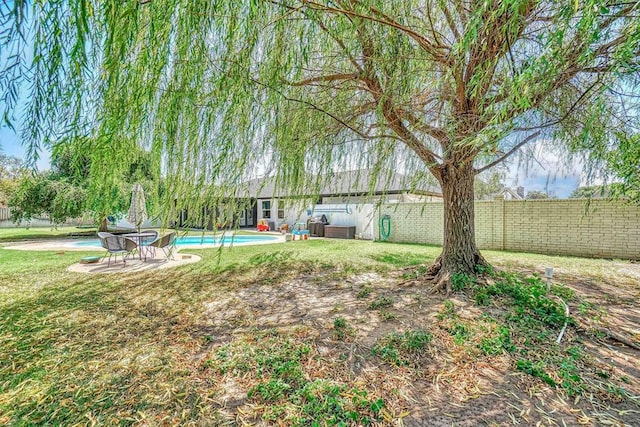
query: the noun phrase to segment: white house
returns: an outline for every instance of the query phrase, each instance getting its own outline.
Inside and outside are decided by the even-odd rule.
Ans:
[[[367,202],[372,203],[378,202],[433,201],[441,199],[442,195],[438,186],[427,179],[415,178],[394,172],[372,175],[372,170],[360,170],[337,172],[318,181],[324,183],[315,188],[315,183],[310,182],[302,186],[299,193],[292,194],[278,187],[273,176],[250,180],[236,190],[236,199],[245,201],[241,212],[228,213],[223,217],[232,218],[235,226],[252,228],[256,227],[259,219],[266,219],[274,230],[284,223],[292,225],[298,222],[306,222],[311,214],[323,212],[319,205],[332,205],[331,212],[338,214],[341,206],[346,210],[348,206]],[[195,226],[187,222],[188,214],[183,211],[178,215],[177,226]],[[208,223],[205,228],[213,229],[213,223]],[[217,211],[225,211],[224,207],[219,207]]]
[[[264,218],[272,222],[276,228],[283,223],[293,224],[297,222],[305,222],[313,211],[322,214],[322,209],[317,205],[333,205],[332,212],[340,210],[336,205],[349,206],[363,203],[390,202],[399,202],[434,201],[442,198],[439,187],[431,181],[425,179],[419,180],[413,180],[408,176],[397,173],[388,173],[373,179],[371,169],[336,172],[329,177],[322,179],[324,183],[318,190],[301,190],[300,194],[291,194],[276,187],[273,177],[268,177],[252,180],[247,183],[245,196],[255,200],[253,213],[246,211],[244,225],[241,218],[241,226],[254,226],[256,220]],[[309,203],[309,194],[318,194],[313,197],[315,203]]]

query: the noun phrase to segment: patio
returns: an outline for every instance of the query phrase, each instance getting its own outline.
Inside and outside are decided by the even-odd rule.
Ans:
[[[78,253],[78,262],[71,265],[66,269],[71,272],[88,273],[133,273],[138,272],[172,268],[187,264],[199,262],[201,258],[200,256],[183,253],[174,253],[174,260],[167,259],[162,251],[158,250],[153,258],[146,258],[146,260],[140,260],[137,256],[131,256],[127,259],[126,266],[123,265],[122,261],[107,263],[107,258],[101,260],[97,263],[85,264],[80,262],[82,256]],[[78,247],[72,246],[79,241],[76,239],[55,239],[57,240],[32,242],[6,246],[5,249],[37,251],[56,251],[61,255],[74,252],[84,252],[95,249],[97,255],[101,256],[104,255],[105,250],[99,247]]]
[[[135,256],[126,259],[126,265],[123,265],[122,261],[107,263],[107,258],[103,259],[96,263],[90,263],[88,264],[79,262],[71,265],[66,269],[71,272],[86,273],[131,273],[171,268],[177,267],[183,265],[199,262],[202,259],[197,255],[174,253],[174,259],[167,259],[161,251],[157,251],[155,258],[148,258],[145,260],[141,260]]]

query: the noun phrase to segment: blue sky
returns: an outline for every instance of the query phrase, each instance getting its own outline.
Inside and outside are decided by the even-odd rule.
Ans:
[[[544,191],[554,197],[561,198],[567,198],[581,183],[581,177],[579,171],[567,171],[563,172],[551,165],[544,169],[538,168],[526,172],[521,170],[508,171],[510,176],[502,182],[507,186],[514,189],[518,186],[524,186],[525,192],[534,191]]]
[[[14,131],[4,125],[3,127],[0,127],[0,151],[5,154],[13,156],[25,160],[25,150],[20,141],[21,141],[20,137]],[[44,170],[49,168],[50,156],[48,150],[42,150],[40,157],[36,165],[39,170]]]

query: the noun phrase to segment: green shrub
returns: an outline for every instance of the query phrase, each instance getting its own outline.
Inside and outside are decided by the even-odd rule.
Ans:
[[[363,286],[358,292],[357,294],[357,298],[365,298],[371,294],[372,290],[372,288],[367,286]]]
[[[452,290],[455,292],[463,291],[467,289],[470,289],[474,287],[476,283],[476,278],[470,275],[463,273],[456,273],[451,276]]]
[[[544,364],[541,362],[534,363],[529,360],[521,359],[516,362],[516,368],[521,371],[526,373],[534,377],[539,378],[549,385],[553,387],[557,385],[555,381],[545,372],[544,368]]]
[[[248,397],[260,400],[262,402],[276,402],[284,397],[288,396],[289,391],[291,390],[291,386],[285,382],[279,379],[274,379],[264,383],[260,383],[249,390]]]
[[[379,309],[384,308],[391,307],[393,304],[393,298],[392,298],[388,296],[382,296],[371,302],[368,307],[371,310]]]
[[[478,345],[478,348],[486,355],[497,355],[503,353],[504,351],[508,352],[512,352],[516,349],[510,338],[509,329],[503,326],[499,328],[497,336],[483,338]]]
[[[350,328],[345,318],[341,317],[335,317],[333,324],[333,336],[338,339],[342,340],[344,339],[353,332],[351,326]]]
[[[450,300],[445,300],[443,304],[443,308],[437,316],[438,320],[443,320],[449,318],[453,319],[457,317],[457,316],[455,312],[455,304]]]
[[[380,412],[384,405],[384,400],[369,397],[367,391],[323,379],[310,380],[304,373],[303,364],[310,356],[311,348],[306,344],[297,343],[274,332],[261,332],[256,341],[224,346],[217,350],[206,365],[212,369],[245,377],[253,373],[257,378],[257,384],[250,388],[247,395],[250,400],[266,405],[261,417],[263,421],[273,421],[286,419],[287,424],[295,426],[334,425],[369,425],[380,420]],[[334,328],[341,330],[348,329],[348,324],[344,318],[339,317],[334,320]]]

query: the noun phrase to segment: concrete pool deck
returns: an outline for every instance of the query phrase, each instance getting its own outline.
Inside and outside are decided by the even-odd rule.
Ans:
[[[106,258],[97,263],[87,264],[78,262],[68,267],[67,271],[82,273],[131,273],[156,270],[177,267],[183,265],[200,262],[201,256],[178,252],[182,250],[219,248],[221,245],[205,244],[188,244],[177,246],[174,255],[175,260],[167,260],[162,250],[156,251],[155,257],[142,260],[136,257],[127,258],[126,267],[120,259],[117,263],[111,262],[109,266]],[[96,239],[85,239],[75,238],[73,239],[55,239],[24,242],[14,244],[10,243],[2,244],[3,249],[35,251],[54,251],[59,253],[72,252],[90,252],[94,251],[101,256],[105,254],[105,249],[100,246],[77,246],[78,242]],[[237,242],[223,245],[228,247],[235,246],[273,244],[285,242],[285,235],[270,233],[268,235],[280,238],[267,241]]]
[[[96,263],[86,264],[80,262],[80,255],[77,262],[67,267],[67,271],[81,273],[92,273],[96,274],[105,273],[133,273],[178,267],[179,266],[199,262],[202,258],[197,255],[175,252],[173,260],[167,259],[162,251],[158,250],[153,258],[148,257],[146,260],[140,260],[137,255],[127,258],[126,266],[119,257],[117,263],[112,259],[111,263],[108,263],[108,257]],[[88,252],[96,251],[96,256],[102,257],[106,250],[100,246],[96,247],[91,246],[81,247],[72,246],[80,239],[55,239],[57,240],[34,241],[26,243],[2,245],[4,250],[47,251],[53,251],[59,253]]]
[[[44,240],[24,242],[15,244],[11,243],[3,244],[4,249],[39,251],[105,251],[101,246],[94,246],[78,247],[73,245],[80,241],[90,239],[50,239],[48,240]]]
[[[90,264],[74,263],[66,269],[71,272],[84,273],[92,273],[96,274],[101,273],[133,273],[178,267],[179,266],[199,262],[201,257],[190,254],[174,254],[174,260],[167,259],[161,251],[153,258],[148,258],[145,260],[141,260],[136,257],[128,258],[125,265],[120,259],[118,262],[111,261],[110,266],[107,261],[108,257],[97,263]]]

